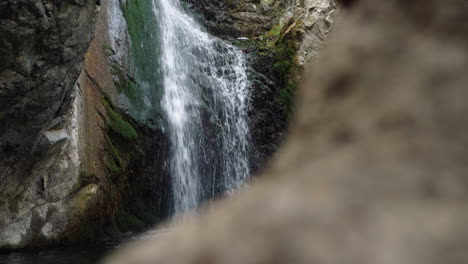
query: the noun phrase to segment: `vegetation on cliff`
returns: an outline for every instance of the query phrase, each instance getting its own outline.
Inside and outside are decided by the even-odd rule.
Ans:
[[[294,111],[294,101],[297,85],[301,77],[302,71],[302,67],[298,64],[297,54],[300,37],[297,28],[301,21],[292,20],[288,23],[275,25],[271,30],[264,35],[258,37],[260,44],[260,53],[262,54],[269,53],[273,55],[273,69],[274,75],[278,81],[280,88],[278,92],[278,99],[282,104],[286,110],[288,120],[292,115]]]

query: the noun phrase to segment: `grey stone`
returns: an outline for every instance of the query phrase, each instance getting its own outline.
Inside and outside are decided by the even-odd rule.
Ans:
[[[69,155],[73,152],[70,139],[71,127],[67,124],[56,130],[50,130],[58,124],[57,120],[64,116],[71,120],[72,113],[71,104],[75,82],[80,72],[80,64],[91,40],[94,27],[94,18],[96,14],[96,1],[92,0],[75,1],[29,0],[22,1],[10,0],[2,0],[0,6],[0,82],[0,247],[25,247],[34,239],[40,238],[42,233],[46,244],[47,239],[63,232],[65,225],[47,224],[49,214],[66,222],[68,210],[63,200],[73,191],[78,180],[76,166],[69,163],[75,159]],[[53,202],[62,208],[62,214],[46,213],[50,203],[46,197],[54,197]]]

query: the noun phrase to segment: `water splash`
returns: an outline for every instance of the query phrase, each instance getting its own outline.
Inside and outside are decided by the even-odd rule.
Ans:
[[[250,175],[248,155],[250,150],[247,115],[249,96],[245,57],[242,51],[224,41],[205,32],[191,16],[183,10],[178,1],[170,0],[154,0],[153,9],[159,20],[161,43],[161,60],[164,92],[162,107],[166,115],[172,148],[170,162],[173,186],[175,213],[181,213],[197,207],[201,201],[222,193],[232,193],[242,185]]]

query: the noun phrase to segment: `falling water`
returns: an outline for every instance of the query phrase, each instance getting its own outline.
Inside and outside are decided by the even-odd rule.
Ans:
[[[163,76],[164,95],[162,101],[162,107],[166,115],[172,148],[170,160],[170,168],[172,176],[175,213],[182,213],[197,206],[201,201],[222,193],[231,193],[240,187],[250,175],[248,158],[249,148],[249,130],[247,122],[247,113],[249,93],[244,54],[237,48],[205,32],[189,14],[182,8],[177,0],[154,0],[153,9],[159,20],[161,39],[161,61]]]

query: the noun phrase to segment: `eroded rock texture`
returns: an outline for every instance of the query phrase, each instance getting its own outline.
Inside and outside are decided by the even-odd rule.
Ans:
[[[80,72],[80,64],[92,37],[97,2],[93,0],[72,1],[32,0],[19,1],[13,0],[1,0],[0,5],[0,247],[14,247],[23,246],[33,241],[40,241],[43,237],[50,238],[63,231],[67,224],[71,209],[63,203],[80,187],[79,173],[77,125],[79,121],[77,114],[80,110],[80,98],[74,94],[74,84]],[[95,192],[95,186],[90,186],[82,191],[78,207],[86,203],[86,194]]]
[[[202,17],[206,22],[207,28],[216,35],[221,35],[229,38],[246,37],[256,36],[260,32],[270,30],[273,25],[277,22],[278,17],[282,15],[282,11],[289,4],[285,1],[267,0],[251,0],[247,1],[237,0],[186,0]]]
[[[466,249],[468,212],[466,208],[467,196],[468,118],[467,90],[468,78],[465,72],[468,65],[468,3],[464,0],[432,1],[422,0],[361,0],[344,16],[328,46],[317,61],[299,97],[300,105],[289,141],[263,178],[239,196],[220,203],[175,228],[170,234],[121,251],[106,263],[139,263],[380,263],[393,264],[468,263]]]
[[[225,39],[232,40],[234,44],[244,48],[247,55],[249,68],[248,73],[251,86],[251,107],[249,113],[252,141],[256,151],[252,154],[255,165],[254,170],[262,168],[283,142],[289,119],[293,112],[295,91],[302,74],[302,66],[308,62],[314,61],[325,44],[332,29],[335,18],[338,12],[338,6],[334,0],[278,1],[274,0],[268,1],[263,0],[245,1],[232,0],[198,1],[186,0],[210,32]]]

